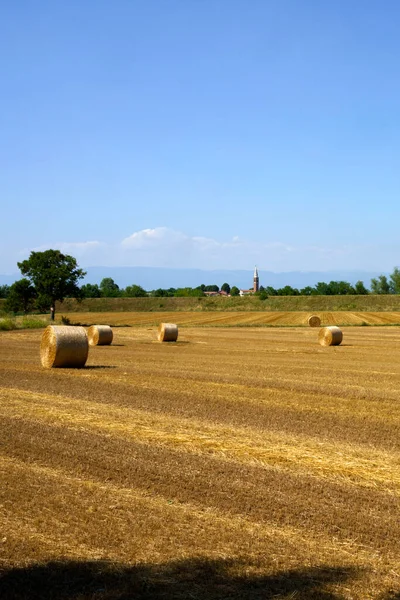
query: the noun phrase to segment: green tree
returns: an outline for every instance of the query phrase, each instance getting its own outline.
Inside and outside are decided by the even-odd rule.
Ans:
[[[173,297],[175,294],[176,290],[175,288],[171,288],[167,289],[157,288],[159,289],[154,290],[151,292],[151,296],[156,297]]]
[[[400,269],[397,267],[395,267],[392,274],[391,273],[389,283],[390,291],[391,293],[396,294],[400,294]]]
[[[203,294],[202,290],[197,288],[186,287],[184,288],[179,288],[175,290],[175,294],[173,294],[177,297],[199,297],[203,296]]]
[[[126,288],[124,292],[124,296],[129,297],[145,297],[148,295],[146,291],[140,286],[135,284],[132,285],[127,287]]]
[[[299,290],[288,285],[275,291],[277,292],[277,295],[282,296],[294,296],[299,295]]]
[[[360,280],[356,282],[355,287],[354,285],[355,294],[360,295],[367,295],[369,292],[367,288],[364,285],[363,281]]]
[[[47,313],[49,309],[49,306],[52,306],[52,301],[50,297],[44,294],[42,294],[37,297],[37,299],[35,303],[36,310],[41,313]],[[54,311],[53,313],[52,311],[52,319],[53,317]]]
[[[227,283],[223,283],[221,287],[221,291],[223,291],[227,293],[228,294],[230,294],[231,289],[229,284]]]
[[[168,290],[160,288],[157,289],[152,291],[151,294],[154,297],[168,297],[169,295]]]
[[[372,294],[389,294],[390,292],[390,286],[387,277],[384,275],[380,275],[377,279],[375,278],[371,279],[371,290]]]
[[[11,287],[6,284],[3,285],[0,285],[0,298],[2,299],[7,298],[8,295]]]
[[[101,295],[104,297],[118,297],[122,294],[119,287],[110,276],[106,278],[103,278],[100,284]]]
[[[306,286],[300,290],[300,294],[302,295],[309,296],[313,294],[314,290],[315,289],[310,286]]]
[[[230,292],[231,296],[239,296],[240,292],[239,288],[236,286],[232,286]]]
[[[101,296],[101,291],[98,285],[96,284],[91,284],[89,283],[82,286],[81,287],[81,293],[83,298],[100,298]]]
[[[277,290],[271,286],[267,286],[265,289],[266,292],[268,296],[276,296],[277,294]]]
[[[327,293],[329,295],[342,295],[355,294],[355,289],[348,282],[342,281],[332,281],[328,284]]]
[[[216,292],[220,291],[218,285],[206,285],[203,291]]]
[[[87,274],[82,269],[78,268],[77,262],[75,258],[69,255],[64,255],[58,250],[49,249],[43,252],[31,252],[30,258],[17,264],[22,274],[27,276],[33,284],[39,298],[46,299],[50,302],[49,306],[52,310],[52,320],[54,320],[55,312],[55,305],[56,301],[62,302],[65,297],[81,297],[80,289],[77,282]]]
[[[25,315],[33,309],[35,299],[37,295],[35,289],[29,280],[24,278],[17,281],[10,286],[10,290],[5,305],[6,310],[13,312],[18,312],[22,311]]]
[[[316,296],[317,295],[329,295],[330,293],[329,285],[325,282],[318,282],[314,288]]]

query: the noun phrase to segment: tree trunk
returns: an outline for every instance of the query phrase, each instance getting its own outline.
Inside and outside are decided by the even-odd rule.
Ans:
[[[50,307],[51,317],[51,321],[54,321],[55,317],[55,307],[53,306]]]

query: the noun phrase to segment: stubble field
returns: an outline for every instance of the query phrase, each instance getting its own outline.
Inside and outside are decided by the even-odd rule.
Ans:
[[[317,344],[318,328],[181,328],[178,343],[157,344],[155,327],[117,327],[113,346],[91,348],[86,368],[42,370],[39,361],[40,331],[17,331],[0,333],[0,475],[0,598],[103,600],[136,598],[217,599],[400,599],[400,433],[400,327],[345,327],[342,346],[325,348]]]
[[[400,312],[340,311],[319,311],[315,312],[299,311],[245,311],[241,312],[207,311],[202,312],[190,311],[166,311],[162,312],[84,312],[66,313],[72,323],[80,323],[89,325],[102,323],[114,326],[154,326],[162,322],[171,322],[185,326],[233,327],[238,326],[250,327],[261,326],[308,326],[308,317],[315,314],[320,317],[322,325],[354,326],[371,325],[400,325]]]

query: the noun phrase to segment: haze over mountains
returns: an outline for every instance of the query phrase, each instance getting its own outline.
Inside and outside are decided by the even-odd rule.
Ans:
[[[100,283],[103,278],[110,277],[122,288],[134,284],[140,285],[147,290],[161,288],[196,287],[202,284],[208,285],[216,284],[220,287],[225,281],[231,286],[235,285],[240,288],[245,289],[252,287],[253,279],[253,270],[213,270],[158,268],[154,267],[110,267],[94,266],[84,268],[87,274],[82,283]],[[280,288],[289,285],[299,289],[309,285],[314,287],[318,282],[345,281],[354,284],[359,280],[363,281],[366,287],[369,288],[371,278],[388,273],[373,271],[298,271],[277,273],[258,269],[260,284],[265,287],[269,286]],[[0,285],[11,284],[23,276],[17,272],[10,275],[0,275]]]

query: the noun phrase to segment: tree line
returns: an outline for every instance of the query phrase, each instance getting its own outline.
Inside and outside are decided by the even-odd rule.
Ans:
[[[0,298],[6,298],[5,309],[11,312],[22,312],[27,313],[32,311],[45,312],[51,311],[54,319],[56,300],[61,302],[67,297],[80,299],[88,298],[183,297],[203,297],[208,292],[224,292],[233,296],[238,296],[240,292],[239,288],[225,283],[220,288],[217,284],[178,288],[159,288],[148,292],[136,283],[121,289],[111,277],[103,278],[99,285],[89,283],[79,286],[79,282],[87,273],[78,267],[76,259],[57,250],[48,250],[43,252],[31,252],[30,258],[17,264],[24,277],[11,285],[0,285]],[[358,281],[354,286],[345,281],[318,282],[315,286],[306,286],[300,290],[289,285],[276,289],[271,286],[262,287],[254,294],[262,299],[272,296],[282,296],[353,295],[382,294],[400,294],[400,269],[396,266],[390,276],[382,275],[372,279],[369,291],[362,281]]]

